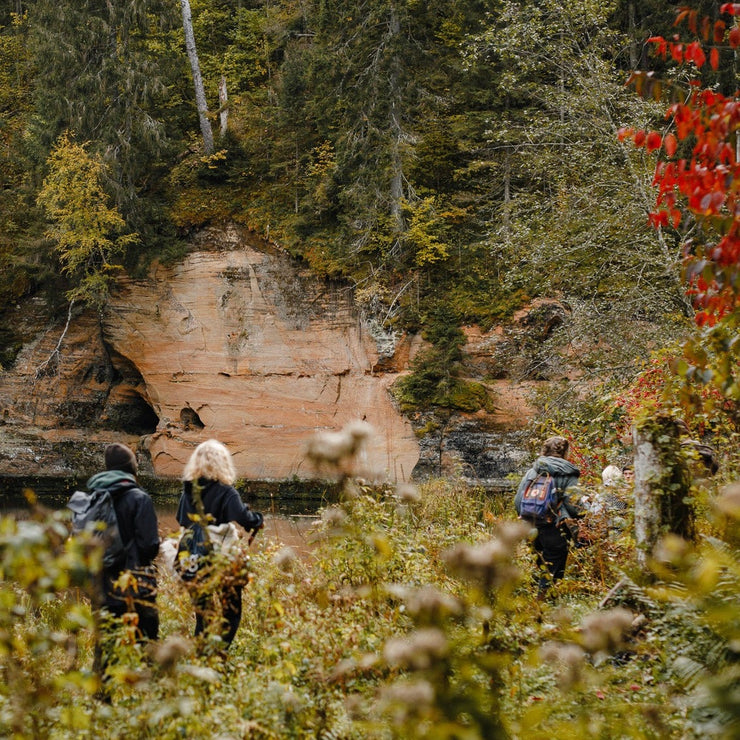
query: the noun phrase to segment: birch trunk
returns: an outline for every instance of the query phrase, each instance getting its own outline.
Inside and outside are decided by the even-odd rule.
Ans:
[[[214,151],[214,140],[211,126],[208,116],[208,110],[195,42],[192,23],[191,10],[189,0],[180,0],[186,49],[191,67],[195,89],[196,102],[204,144],[205,155],[211,155]]]
[[[658,540],[661,527],[659,497],[653,493],[651,482],[660,478],[661,470],[661,462],[656,449],[652,443],[651,437],[638,428],[633,428],[634,452],[634,519],[637,561],[642,568],[646,568],[648,559]]]
[[[694,509],[690,494],[691,479],[688,467],[680,447],[680,432],[676,420],[670,417],[660,416],[635,426],[633,430],[635,482],[634,486],[635,524],[635,534],[638,564],[645,569],[661,535],[672,533],[689,540],[694,538]]]
[[[403,170],[401,156],[401,147],[403,132],[400,120],[400,112],[397,105],[401,98],[398,86],[398,59],[392,63],[390,83],[391,106],[390,119],[391,129],[393,138],[392,153],[390,193],[391,202],[390,207],[391,215],[399,232],[404,231],[404,222],[402,214],[403,182]],[[397,36],[400,32],[400,24],[394,7],[392,5],[389,23],[389,39]]]
[[[223,139],[227,132],[228,120],[228,97],[227,92],[226,77],[222,75],[219,86],[220,120],[220,135]]]

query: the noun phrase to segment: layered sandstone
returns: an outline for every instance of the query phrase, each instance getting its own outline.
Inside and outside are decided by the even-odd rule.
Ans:
[[[235,228],[203,232],[183,262],[170,266],[154,264],[145,280],[121,279],[100,321],[87,312],[74,317],[56,354],[54,349],[62,328],[57,320],[38,332],[22,351],[12,372],[0,377],[0,401],[7,439],[13,428],[59,443],[81,438],[80,427],[97,427],[95,441],[121,437],[136,447],[157,476],[178,477],[195,444],[207,438],[221,439],[232,451],[240,476],[260,480],[311,476],[303,455],[305,443],[316,431],[337,430],[352,420],[364,419],[376,430],[359,463],[363,473],[395,480],[408,480],[420,453],[411,425],[396,409],[388,390],[397,375],[358,316],[347,287],[318,281],[282,252]],[[0,472],[18,474],[24,465],[23,443],[7,442],[0,458]]]

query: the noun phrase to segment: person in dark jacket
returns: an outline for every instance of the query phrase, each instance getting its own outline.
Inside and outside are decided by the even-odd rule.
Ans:
[[[207,440],[199,445],[192,454],[183,472],[183,490],[179,502],[176,518],[180,526],[187,527],[193,522],[191,516],[196,514],[196,503],[193,497],[193,481],[197,483],[202,499],[205,514],[212,517],[211,524],[218,525],[234,521],[248,531],[255,531],[263,527],[263,514],[253,511],[243,502],[239,493],[233,486],[236,479],[236,473],[231,455],[226,447],[216,440]],[[221,588],[218,594],[223,617],[220,635],[227,647],[232,643],[240,624],[242,611],[242,585],[230,584]],[[197,594],[195,604],[196,615],[195,636],[205,632],[205,620],[209,594]]]
[[[540,597],[544,595],[552,582],[561,579],[564,575],[569,549],[569,543],[573,537],[570,525],[574,519],[582,518],[587,511],[580,505],[577,486],[580,475],[579,469],[566,459],[570,447],[567,439],[557,436],[546,439],[542,446],[541,454],[523,477],[518,487],[514,502],[517,514],[521,514],[521,503],[523,494],[530,482],[543,473],[549,473],[554,479],[558,494],[558,504],[555,512],[546,518],[531,521],[538,531],[533,544],[540,565],[548,573],[543,573],[538,583]]]
[[[107,489],[111,495],[121,537],[125,550],[125,558],[117,565],[103,569],[100,587],[101,597],[101,615],[106,612],[117,619],[129,612],[132,603],[137,616],[136,625],[137,639],[142,642],[158,639],[159,618],[156,602],[156,579],[153,562],[159,551],[160,540],[157,519],[153,503],[149,495],[139,487],[136,479],[137,467],[136,457],[130,448],[120,443],[107,445],[104,454],[106,470],[92,476],[86,484],[89,491]],[[99,641],[95,649],[95,661],[97,670],[105,682],[105,670],[110,658]],[[125,571],[131,571],[136,585],[125,589],[118,588],[115,583]],[[108,632],[106,619],[101,619],[100,623],[101,637],[105,638]]]

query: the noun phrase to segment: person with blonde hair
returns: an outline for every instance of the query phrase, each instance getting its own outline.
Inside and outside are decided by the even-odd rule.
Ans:
[[[198,487],[206,516],[210,515],[212,524],[219,525],[234,521],[248,531],[255,531],[262,528],[264,520],[261,513],[253,511],[243,502],[239,493],[233,486],[236,479],[236,472],[230,452],[222,443],[212,439],[199,444],[186,464],[183,473],[183,489],[179,502],[176,518],[181,527],[189,527],[197,510],[193,494],[194,485]],[[241,620],[242,606],[242,585],[230,584],[220,589],[218,594],[222,609],[223,624],[220,636],[228,648],[234,638]],[[205,631],[205,613],[209,599],[209,594],[201,594],[196,597],[196,615],[195,636],[199,635]]]
[[[595,515],[607,533],[613,530],[623,530],[626,524],[624,516],[629,507],[627,501],[627,491],[629,484],[622,470],[615,465],[611,464],[606,466],[602,472],[602,487],[597,490],[589,507],[591,514]]]

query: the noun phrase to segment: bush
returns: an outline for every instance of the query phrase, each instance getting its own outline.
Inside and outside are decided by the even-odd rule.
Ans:
[[[95,737],[405,738],[569,738],[573,736],[639,738],[735,737],[739,722],[736,697],[739,631],[740,560],[738,556],[739,485],[715,497],[708,534],[695,549],[676,537],[662,541],[652,560],[654,583],[624,572],[632,558],[630,536],[578,552],[547,603],[536,601],[534,560],[526,540],[530,530],[485,492],[439,481],[421,486],[370,486],[346,477],[341,502],[324,509],[312,535],[310,557],[264,541],[251,554],[249,569],[256,576],[245,591],[243,623],[226,659],[215,642],[191,640],[192,610],[187,589],[165,570],[159,577],[162,640],[147,653],[118,631],[111,706],[94,699],[97,682],[90,669],[94,625],[89,604],[78,591],[99,566],[99,554],[88,542],[66,542],[66,524],[58,513],[26,523],[3,519],[0,533],[2,587],[0,591],[0,734],[12,737]]]

